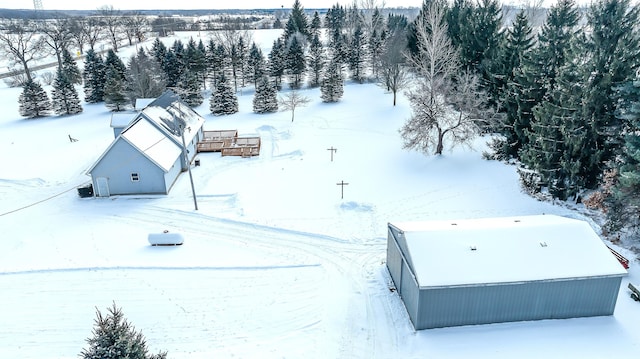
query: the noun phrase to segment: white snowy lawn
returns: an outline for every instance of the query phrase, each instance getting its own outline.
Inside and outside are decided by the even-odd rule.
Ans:
[[[587,220],[581,210],[537,201],[521,193],[514,167],[480,158],[485,140],[479,139],[472,150],[457,150],[435,157],[402,150],[398,130],[411,113],[404,96],[394,108],[391,95],[373,84],[347,84],[342,102],[322,104],[317,89],[301,91],[313,102],[296,111],[294,123],[287,111],[263,116],[251,113],[252,89],[244,88],[240,97],[240,113],[220,118],[208,114],[208,99],[196,110],[206,118],[206,130],[237,129],[241,135],[261,135],[261,156],[248,159],[221,156],[216,153],[200,153],[201,166],[192,168],[199,210],[195,211],[188,175],[184,172],[168,196],[127,196],[80,199],[75,188],[90,181],[85,172],[113,140],[109,122],[111,113],[101,104],[84,106],[83,115],[29,120],[19,117],[17,99],[21,89],[0,88],[0,239],[0,358],[77,358],[92,330],[96,307],[104,312],[115,301],[135,328],[142,331],[152,352],[167,350],[170,358],[603,358],[636,356],[640,348],[640,305],[629,298],[627,283],[640,281],[637,262],[633,259],[629,276],[623,282],[614,316],[512,323],[414,331],[398,295],[390,291],[391,281],[385,266],[386,222],[460,218],[475,218],[550,213]],[[146,235],[166,230],[184,234],[185,244],[178,247],[150,247]],[[255,36],[268,51],[273,40],[272,33],[258,31]],[[342,200],[339,182],[347,182]],[[338,148],[331,162],[330,147]],[[615,247],[632,259],[632,252]],[[72,144],[67,135],[79,139]]]

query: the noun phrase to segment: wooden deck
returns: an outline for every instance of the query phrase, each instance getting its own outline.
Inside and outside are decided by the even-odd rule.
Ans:
[[[260,152],[260,148],[261,144],[260,137],[238,137],[234,143],[230,146],[222,148],[221,152],[222,156],[240,156],[245,157],[258,156]]]
[[[218,130],[214,131],[204,131],[203,140],[197,143],[197,152],[221,152],[222,156],[233,156],[250,157],[259,155],[261,142],[259,137],[238,137],[237,130]]]

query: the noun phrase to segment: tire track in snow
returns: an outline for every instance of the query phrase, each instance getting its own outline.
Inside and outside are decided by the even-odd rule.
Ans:
[[[167,218],[180,223],[180,230],[186,233],[200,233],[221,240],[238,242],[267,252],[289,252],[293,262],[318,261],[327,273],[328,280],[332,282],[336,278],[343,278],[344,284],[332,290],[344,291],[348,298],[347,303],[339,303],[345,306],[345,317],[341,318],[344,324],[339,344],[335,349],[338,357],[349,358],[385,358],[397,351],[398,338],[392,327],[394,314],[387,302],[392,297],[385,284],[375,279],[375,273],[383,264],[386,242],[378,240],[371,243],[355,243],[339,238],[264,226],[207,216],[197,213],[157,207],[146,207],[135,213],[130,213],[122,220],[149,222],[157,222]],[[330,313],[328,320],[336,320]],[[311,313],[299,313],[304,317]],[[386,329],[380,333],[381,327]],[[207,221],[209,225],[203,226]]]

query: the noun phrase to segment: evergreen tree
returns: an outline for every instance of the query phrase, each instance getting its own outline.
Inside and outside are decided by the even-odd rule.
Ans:
[[[268,62],[269,72],[270,76],[274,79],[275,83],[276,89],[281,89],[282,76],[283,76],[286,68],[286,64],[285,60],[286,54],[286,50],[283,41],[279,38],[274,41],[271,52],[269,54],[269,64]]]
[[[64,49],[62,53],[62,65],[64,74],[67,78],[72,84],[82,84],[83,80],[82,75],[75,61],[67,49]]]
[[[104,97],[104,90],[106,75],[106,71],[104,63],[100,55],[96,54],[93,49],[89,49],[86,54],[83,76],[84,80],[84,84],[85,102],[90,103],[95,103],[102,102]]]
[[[306,39],[310,34],[308,20],[307,16],[299,0],[295,0],[288,20],[285,26],[284,36],[285,42],[298,33],[302,34]]]
[[[196,107],[202,104],[204,100],[201,89],[201,79],[199,75],[196,71],[187,71],[183,74],[176,91],[181,100],[191,107]]]
[[[246,71],[247,57],[248,50],[247,45],[243,36],[240,36],[237,43],[236,48],[235,46],[236,52],[232,56],[232,61],[234,62],[233,67],[238,69],[237,71],[241,78],[241,87],[245,86]],[[235,89],[237,92],[237,83]],[[234,69],[234,75],[236,73]]]
[[[384,20],[378,8],[376,8],[372,18],[372,22],[374,25],[369,36],[368,43],[369,57],[374,78],[379,79],[379,72],[381,64],[381,58],[385,50],[384,45],[388,34],[384,24]]]
[[[254,98],[253,99],[253,112],[261,114],[266,113],[270,113],[277,112],[278,108],[277,90],[275,86],[270,81],[267,76],[263,75],[260,79],[257,80]]]
[[[167,87],[173,88],[177,87],[180,80],[184,71],[184,69],[180,59],[176,55],[173,51],[169,50],[167,53],[163,62],[164,64],[163,69],[166,79]]]
[[[213,85],[215,88],[217,79],[223,74],[224,70],[224,65],[225,53],[224,46],[216,44],[212,38],[209,43],[207,47],[207,53],[208,71],[210,75],[213,79]]]
[[[157,37],[154,41],[152,45],[151,53],[153,57],[160,66],[164,66],[164,61],[167,53],[167,49],[163,42]]]
[[[107,54],[104,64],[105,64],[105,69],[113,68],[121,81],[124,81],[126,77],[126,66],[120,58],[114,51],[110,49]]]
[[[58,68],[56,79],[54,80],[52,94],[52,103],[54,112],[59,115],[71,115],[79,113],[83,111],[78,96],[78,94],[73,84],[67,76],[62,68]]]
[[[286,68],[290,78],[290,88],[299,89],[302,83],[302,78],[306,69],[306,59],[303,45],[298,36],[291,37],[286,55]]]
[[[534,44],[534,37],[525,12],[521,11],[517,14],[512,27],[508,28],[505,45],[501,48],[499,60],[492,64],[490,80],[487,84],[487,91],[490,97],[490,104],[494,105],[498,104],[504,113],[503,121],[501,121],[496,129],[504,138],[493,143],[494,149],[500,158],[516,157],[522,143],[519,137],[524,134],[516,132],[516,124],[519,115],[517,99],[521,97],[518,75],[522,73],[522,67],[527,59]]]
[[[160,65],[156,62],[154,58],[148,56],[143,48],[139,48],[137,56],[132,56],[127,67],[127,79],[126,83],[127,95],[133,105],[136,99],[141,98],[155,98],[160,96],[166,88],[166,83],[164,77],[164,73],[161,69]]]
[[[199,83],[202,84],[205,82],[206,68],[207,67],[206,60],[206,56],[205,52],[202,52],[198,45],[195,41],[191,38],[187,44],[184,54],[184,60],[186,67],[185,71],[182,75],[182,80],[186,79],[185,73],[187,72],[192,72],[196,79],[198,79]],[[185,88],[185,84],[181,84],[180,87]]]
[[[581,108],[581,100],[584,93],[584,78],[580,68],[574,61],[569,60],[559,69],[554,88],[543,102],[534,107],[534,117],[531,123],[531,128],[526,132],[529,138],[528,145],[521,152],[521,161],[539,174],[542,183],[554,197],[565,199],[571,195],[575,195],[584,184],[580,180],[577,172],[582,165],[579,152],[589,150],[582,147],[585,131]],[[579,58],[585,54],[577,42],[573,48],[571,57]]]
[[[627,228],[637,232],[640,227],[640,213],[638,209],[640,205],[640,82],[637,77],[634,81],[629,81],[620,86],[616,87],[616,94],[620,101],[615,115],[624,123],[625,142],[620,158],[617,180],[607,201],[607,223],[606,227],[611,233]]]
[[[106,107],[113,111],[120,111],[124,110],[129,101],[126,95],[126,86],[125,81],[121,76],[120,70],[113,66],[107,67],[106,80],[104,88],[104,99]]]
[[[217,82],[217,87],[213,91],[210,100],[210,110],[213,115],[229,115],[238,112],[238,99],[233,89],[224,75],[223,74]]]
[[[344,88],[343,81],[339,67],[340,65],[335,61],[331,61],[326,71],[320,87],[321,93],[321,99],[325,102],[335,102],[339,101],[342,97],[344,92]]]
[[[492,60],[495,59],[500,44],[503,38],[501,7],[497,0],[479,0],[478,5],[473,7],[470,14],[470,18],[466,19],[462,19],[460,38],[460,55],[463,68],[473,71],[486,79],[487,75],[487,70],[491,65]]]
[[[314,11],[313,17],[310,24],[309,29],[309,37],[311,38],[315,36],[321,37],[322,24],[322,21],[318,12],[319,11]]]
[[[247,66],[251,74],[251,83],[257,84],[258,80],[266,73],[266,61],[261,49],[257,45],[254,41],[251,47],[247,61]]]
[[[551,93],[555,89],[559,68],[565,65],[571,52],[571,44],[577,36],[577,26],[579,19],[579,15],[573,0],[559,0],[557,4],[550,8],[546,21],[543,25],[538,37],[537,45],[533,48],[528,56],[523,57],[523,62],[520,69],[516,71],[513,81],[509,88],[511,98],[515,101],[514,108],[511,109],[513,118],[509,124],[512,128],[515,137],[508,145],[512,147],[510,153],[518,152],[526,147],[531,136],[528,135],[534,115],[533,108],[547,98],[547,93]]]
[[[356,26],[351,41],[349,48],[348,66],[351,73],[351,78],[355,81],[361,83],[364,81],[365,75],[365,69],[367,48],[366,47],[366,39],[363,28],[360,26]]]
[[[92,332],[93,336],[87,339],[88,348],[83,349],[79,356],[83,359],[119,359],[123,358],[134,359],[166,359],[166,353],[162,352],[154,355],[149,354],[144,336],[141,332],[137,332],[133,326],[127,321],[121,309],[116,307],[115,302],[112,307],[108,308],[108,313],[104,316],[98,309]]]
[[[310,84],[311,87],[315,87],[319,85],[321,76],[325,63],[325,53],[324,48],[320,40],[319,36],[313,35],[310,42],[309,51],[307,59],[307,62],[309,66],[309,70],[311,71]]]
[[[637,27],[640,9],[638,5],[630,6],[630,0],[602,0],[592,4],[587,14],[588,25],[591,30],[587,34],[586,46],[590,54],[586,68],[589,80],[586,86],[588,90],[583,100],[585,122],[590,129],[581,157],[580,175],[588,188],[594,188],[603,169],[619,156],[625,141],[623,128],[621,120],[615,116],[614,110],[618,100],[614,92],[615,87],[632,80],[640,66],[640,36]]]
[[[23,87],[23,90],[19,97],[19,112],[21,116],[29,118],[34,118],[46,116],[51,109],[51,104],[47,95],[39,83],[32,81],[27,81]]]

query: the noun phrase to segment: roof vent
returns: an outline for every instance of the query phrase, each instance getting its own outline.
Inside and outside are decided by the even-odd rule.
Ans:
[[[540,246],[543,247],[547,247],[547,243],[543,241],[544,242],[540,242]]]

